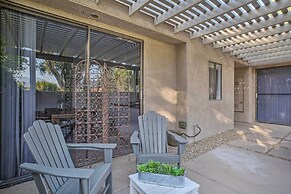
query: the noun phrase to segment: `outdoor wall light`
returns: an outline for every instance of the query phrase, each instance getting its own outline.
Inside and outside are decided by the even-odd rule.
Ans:
[[[89,15],[89,18],[96,20],[100,17],[96,14],[92,13]]]

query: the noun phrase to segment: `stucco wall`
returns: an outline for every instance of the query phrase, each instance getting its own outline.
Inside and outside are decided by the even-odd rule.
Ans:
[[[152,39],[144,38],[144,111],[146,112],[150,110],[153,110],[165,116],[169,119],[170,123],[170,127],[173,128],[176,121],[176,107],[177,103],[176,80],[176,46],[160,42]]]
[[[177,121],[183,121],[187,121],[187,114],[188,110],[187,105],[187,84],[188,86],[187,79],[187,66],[186,43],[182,43],[184,44],[177,45],[176,50],[177,57],[176,58],[176,62],[177,92],[177,100],[176,115]],[[178,122],[177,122],[176,129],[179,129]]]
[[[187,87],[188,111],[187,120],[188,124],[187,131],[189,134],[193,134],[193,125],[198,124],[202,129],[202,133],[196,138],[199,140],[222,132],[233,128],[234,126],[233,122],[234,118],[234,91],[233,87],[234,83],[234,59],[228,55],[223,53],[220,49],[214,49],[209,45],[204,45],[198,40],[194,40],[187,44],[187,71],[188,83]],[[209,61],[216,62],[222,64],[222,100],[219,101],[209,100]]]
[[[96,12],[101,17],[96,21],[88,18],[88,13],[92,12],[93,7],[88,7],[87,4],[73,4],[71,0],[68,6],[56,7],[54,3],[49,3],[57,1],[13,0],[20,4],[64,18],[71,20],[77,21],[82,24],[90,26],[95,29],[99,28],[104,31],[108,31],[135,38],[143,41],[144,49],[144,100],[144,111],[153,110],[165,115],[171,123],[171,129],[174,128],[177,120],[187,121],[187,128],[186,132],[191,135],[193,132],[193,125],[198,124],[202,127],[202,132],[198,139],[204,138],[221,132],[233,128],[234,102],[234,92],[233,88],[234,80],[234,59],[227,54],[222,53],[221,49],[213,49],[211,45],[203,45],[200,40],[190,40],[189,35],[185,36],[181,33],[174,35],[169,27],[163,29],[159,27],[155,28],[150,20],[146,19],[144,24],[140,28],[141,22],[134,17],[130,18],[126,12],[126,8],[116,4],[111,6],[119,6],[116,12],[112,13],[115,7],[108,9],[111,14],[103,12],[101,7],[108,8],[106,3],[100,4],[103,6],[95,6]],[[222,101],[209,101],[209,69],[208,64],[210,60],[222,64]],[[148,28],[145,34],[141,32],[143,28]],[[73,8],[73,12],[69,10],[69,5]],[[91,1],[86,1],[89,6]],[[124,13],[119,10],[124,9]],[[143,15],[140,17],[147,17]]]
[[[254,79],[254,72],[253,68],[249,67],[244,67],[240,68],[236,68],[235,71],[235,78],[244,78],[244,111],[242,112],[235,112],[234,115],[234,121],[240,122],[253,123],[254,121],[255,105],[254,100],[255,96]]]

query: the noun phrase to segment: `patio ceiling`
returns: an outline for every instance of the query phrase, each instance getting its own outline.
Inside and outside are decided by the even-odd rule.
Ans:
[[[162,23],[166,23],[172,26],[174,33],[178,33],[182,31],[189,33],[190,39],[203,38],[203,44],[213,44],[213,48],[222,48],[223,52],[227,52],[240,58],[252,65],[272,64],[279,63],[291,62],[291,4],[291,0],[198,0],[114,0],[129,7],[129,15],[134,17],[135,12],[141,12],[149,16],[154,18],[154,24],[158,25]]]
[[[88,33],[86,27],[80,27],[38,17],[28,16],[11,11],[3,10],[1,13],[1,26],[3,31],[8,30],[15,40],[10,42],[9,48],[19,48],[24,51],[34,51],[40,59],[57,60],[71,62],[75,60],[75,62],[85,58],[87,37]],[[126,66],[129,68],[135,68],[140,65],[140,43],[126,39],[121,37],[108,34],[94,30],[91,30],[90,35],[90,57],[101,62],[107,62],[107,65],[117,65]],[[29,32],[31,35],[29,41],[22,37],[23,31],[27,30],[27,28],[30,28]],[[9,29],[5,29],[6,25]]]
[[[41,19],[37,19],[36,25],[37,29],[36,36],[37,34],[37,41],[36,50],[42,53],[51,54],[58,56],[56,57],[62,56],[83,59],[85,58],[86,49],[87,29],[84,29],[68,25],[63,24],[58,22],[49,21]],[[130,66],[140,66],[140,44],[136,42],[119,37],[92,30],[90,34],[90,54],[91,58],[100,61],[109,62],[112,64]]]

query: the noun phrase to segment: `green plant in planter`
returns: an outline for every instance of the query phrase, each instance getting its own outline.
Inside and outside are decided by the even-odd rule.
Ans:
[[[185,170],[184,168],[179,168],[175,165],[162,163],[157,161],[153,161],[151,160],[146,163],[137,165],[137,168],[138,172],[145,172],[158,174],[162,174],[176,176],[184,176]]]

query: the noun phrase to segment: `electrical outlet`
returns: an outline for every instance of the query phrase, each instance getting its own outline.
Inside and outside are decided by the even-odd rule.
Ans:
[[[184,129],[188,128],[187,127],[187,122],[185,121],[179,121],[179,128]]]

